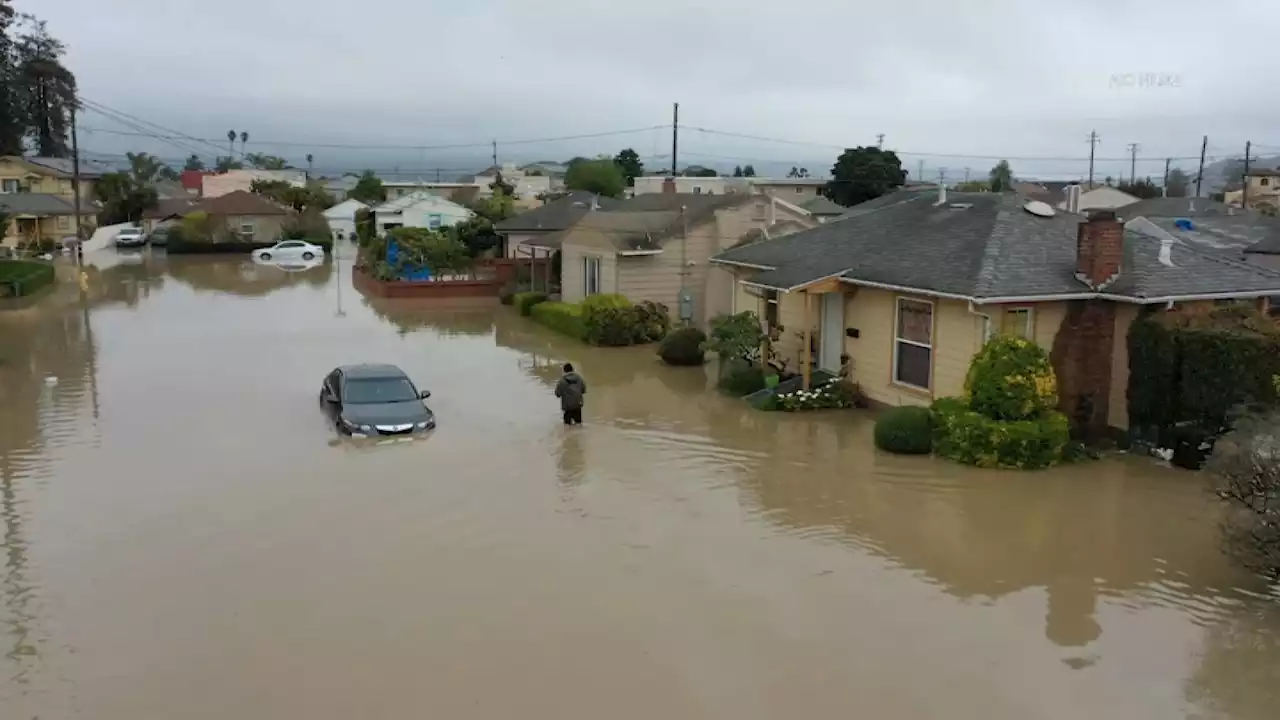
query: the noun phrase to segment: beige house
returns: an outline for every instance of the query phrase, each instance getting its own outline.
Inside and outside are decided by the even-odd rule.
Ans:
[[[758,312],[774,338],[780,357],[794,369],[818,368],[847,375],[871,401],[886,405],[927,404],[940,397],[960,394],[972,356],[995,333],[1014,333],[1036,341],[1049,351],[1058,375],[1062,408],[1077,426],[1094,432],[1127,427],[1128,328],[1137,316],[1180,304],[1247,301],[1266,306],[1268,296],[1280,295],[1280,272],[1244,262],[1241,255],[1181,241],[1145,217],[1124,222],[1105,210],[1091,217],[1029,210],[1015,193],[952,194],[916,191],[895,193],[855,207],[841,220],[790,235],[727,250],[712,258],[712,263],[728,269],[736,281],[732,308]]]
[[[93,201],[94,185],[105,169],[96,163],[82,162],[80,187],[81,197],[79,213],[75,207],[74,169],[70,160],[59,158],[4,156],[0,158],[0,209],[11,217],[0,233],[0,244],[12,246],[20,242],[62,241],[75,236],[77,214],[84,225],[92,225],[97,208]]]
[[[1280,210],[1280,169],[1255,168],[1250,170],[1245,180],[1248,189],[1247,200],[1250,209],[1261,209],[1265,208],[1271,211]],[[1243,189],[1224,192],[1224,202],[1235,207],[1243,207],[1245,200],[1245,194]]]
[[[693,195],[668,193],[638,196],[618,204],[614,209],[590,211],[560,236],[562,298],[572,303],[596,293],[619,293],[634,301],[655,301],[666,305],[676,319],[681,316],[681,289],[688,291],[688,317],[701,326],[713,316],[732,311],[733,273],[709,263],[710,257],[733,246],[751,233],[773,238],[818,224],[809,213],[793,205],[760,195]]]
[[[145,212],[143,218],[145,228],[150,231],[161,222],[179,220],[193,213],[203,212],[216,219],[221,227],[248,242],[272,242],[281,237],[285,221],[293,212],[261,196],[242,190],[237,191],[198,201],[180,200],[162,201],[157,207]]]

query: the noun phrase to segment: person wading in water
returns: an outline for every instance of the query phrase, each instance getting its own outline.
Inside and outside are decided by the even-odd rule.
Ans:
[[[563,421],[565,425],[582,424],[582,411],[586,389],[585,381],[574,369],[572,363],[565,363],[563,367],[563,374],[555,388],[555,394],[560,400],[563,413]]]

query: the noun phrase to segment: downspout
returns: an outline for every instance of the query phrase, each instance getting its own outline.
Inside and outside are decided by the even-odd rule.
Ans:
[[[973,300],[968,300],[968,312],[972,315],[982,318],[985,321],[984,330],[991,328],[991,317],[987,314],[977,311]],[[986,333],[983,331],[981,341],[984,346],[987,340]]]

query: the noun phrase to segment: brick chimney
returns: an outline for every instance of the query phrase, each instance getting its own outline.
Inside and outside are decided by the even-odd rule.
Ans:
[[[1094,290],[1101,290],[1114,282],[1121,274],[1124,250],[1124,226],[1109,209],[1091,212],[1088,219],[1078,225],[1076,278]]]
[[[662,184],[662,194],[673,194],[677,193],[675,180],[671,177],[666,177]]]

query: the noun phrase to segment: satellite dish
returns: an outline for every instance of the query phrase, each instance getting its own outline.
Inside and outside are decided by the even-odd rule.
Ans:
[[[1024,204],[1024,210],[1039,217],[1049,218],[1054,216],[1055,212],[1054,208],[1045,202],[1034,200],[1030,200]]]

